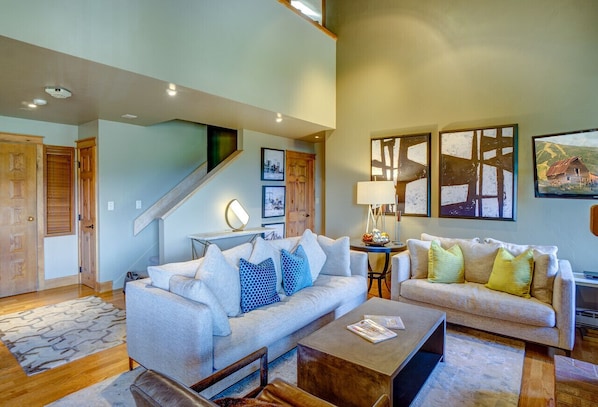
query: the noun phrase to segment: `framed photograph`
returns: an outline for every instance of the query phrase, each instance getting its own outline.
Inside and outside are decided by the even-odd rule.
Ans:
[[[285,165],[285,150],[280,150],[265,148],[261,148],[261,180],[276,181],[284,181]]]
[[[592,129],[565,133],[532,137],[533,149],[535,197],[598,199],[598,129]]]
[[[431,183],[429,170],[430,166],[431,151],[430,147],[431,133],[407,135],[371,139],[371,180],[390,180],[395,182],[396,196],[396,203],[392,205],[384,205],[384,213],[411,216],[430,216],[430,195]]]
[[[439,185],[440,189],[439,216],[447,218],[463,218],[493,220],[516,220],[517,176],[517,146],[518,124],[481,128],[440,132]]]
[[[285,223],[283,222],[278,223],[262,224],[262,228],[263,226],[272,230],[263,233],[263,240],[274,240],[283,239],[285,236]]]
[[[263,186],[262,218],[279,217],[285,215],[285,194],[286,186]]]

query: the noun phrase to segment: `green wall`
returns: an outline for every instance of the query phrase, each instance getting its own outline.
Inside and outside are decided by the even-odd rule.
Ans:
[[[326,141],[326,233],[333,235],[361,235],[365,220],[365,209],[355,204],[355,183],[369,178],[370,138],[424,132],[432,132],[432,218],[404,217],[400,224],[402,240],[419,237],[422,232],[445,236],[489,237],[521,243],[554,244],[559,245],[559,257],[569,259],[575,270],[598,270],[597,237],[589,232],[589,208],[596,200],[542,199],[534,197],[533,180],[532,136],[597,127],[598,55],[596,51],[598,2],[591,0],[567,1],[557,0],[457,1],[435,0],[327,0],[327,9],[331,30],[337,34],[337,129]],[[517,221],[511,222],[438,218],[438,131],[511,123],[519,123]]]

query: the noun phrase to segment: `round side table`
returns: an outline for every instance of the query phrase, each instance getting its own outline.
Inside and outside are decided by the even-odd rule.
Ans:
[[[368,258],[368,276],[369,282],[368,293],[372,287],[373,281],[377,279],[379,297],[382,297],[382,293],[381,284],[383,279],[387,285],[386,279],[391,270],[390,254],[400,252],[406,250],[406,244],[401,242],[390,242],[384,246],[368,245],[362,241],[357,239],[352,239],[350,242],[350,249],[368,253],[378,253],[385,254],[385,260],[383,269],[380,271],[373,271]]]

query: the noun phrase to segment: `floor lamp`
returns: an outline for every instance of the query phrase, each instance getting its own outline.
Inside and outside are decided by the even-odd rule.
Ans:
[[[360,204],[368,205],[368,215],[365,233],[371,233],[370,228],[370,221],[372,224],[372,229],[378,229],[384,231],[385,225],[385,219],[382,206],[386,204],[395,204],[395,187],[393,181],[363,181],[357,183],[357,203]],[[382,217],[382,221],[379,226],[378,222]]]

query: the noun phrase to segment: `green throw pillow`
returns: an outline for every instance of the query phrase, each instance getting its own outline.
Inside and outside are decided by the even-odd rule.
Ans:
[[[504,248],[499,248],[489,280],[486,286],[491,289],[504,292],[526,298],[530,298],[530,286],[532,281],[533,269],[533,250],[529,249],[516,257]]]
[[[432,241],[428,254],[428,281],[438,283],[464,283],[464,259],[461,249],[457,244],[447,249],[443,249],[437,241]]]

